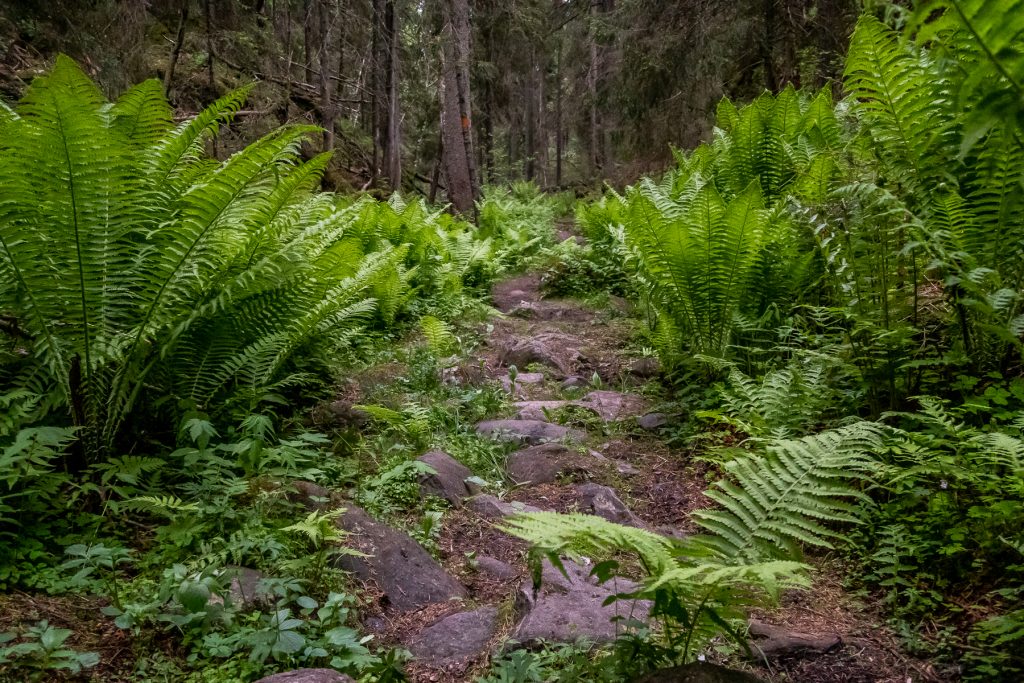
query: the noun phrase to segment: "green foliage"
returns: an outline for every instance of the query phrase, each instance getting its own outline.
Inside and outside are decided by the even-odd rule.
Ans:
[[[100,661],[99,654],[92,652],[79,652],[65,645],[72,634],[71,630],[52,627],[47,620],[43,620],[20,633],[10,632],[0,633],[0,673],[6,671],[16,671],[28,681],[49,681],[55,672],[66,672],[72,676],[97,665]]]
[[[1011,653],[1020,652],[1021,633],[1015,622],[1024,576],[1021,548],[1024,540],[1016,521],[1024,511],[1024,414],[1010,421],[973,426],[971,406],[950,407],[933,398],[922,398],[919,413],[891,415],[902,427],[888,445],[886,459],[888,468],[880,479],[879,506],[869,523],[859,529],[855,537],[865,560],[865,580],[881,589],[884,603],[904,622],[915,623],[924,616],[948,611],[942,622],[953,624],[965,617],[978,623],[961,626],[970,644],[953,639],[952,649],[966,647],[971,654],[970,680],[984,680],[996,670],[1002,675],[1024,672],[1024,661]],[[961,617],[960,596],[970,592],[973,585],[987,593]],[[976,609],[982,618],[969,617]]]
[[[720,358],[726,356],[737,317],[748,311],[761,315],[776,302],[785,301],[803,286],[811,261],[801,254],[801,236],[786,213],[783,200],[790,195],[816,201],[825,194],[839,167],[831,152],[840,145],[839,126],[826,91],[808,99],[789,88],[775,97],[766,94],[739,110],[728,100],[719,106],[719,124],[714,141],[686,155],[677,152],[677,168],[657,183],[647,178],[628,190],[625,197],[609,196],[599,208],[580,211],[590,232],[610,231],[623,244],[626,266],[640,278],[639,288],[651,310],[661,354],[671,361],[682,351]]]

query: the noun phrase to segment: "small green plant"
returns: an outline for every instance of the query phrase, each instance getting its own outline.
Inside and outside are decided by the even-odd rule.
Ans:
[[[97,665],[100,661],[100,655],[94,652],[79,652],[65,645],[72,634],[71,630],[52,627],[47,620],[42,620],[19,635],[13,632],[0,633],[0,672],[14,670],[25,676],[32,681],[45,681],[56,672],[65,672],[74,675]]]

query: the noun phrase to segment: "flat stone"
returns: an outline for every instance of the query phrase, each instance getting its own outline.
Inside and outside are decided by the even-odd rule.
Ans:
[[[481,556],[476,559],[477,569],[498,579],[504,581],[514,580],[519,577],[519,572],[512,566],[496,558],[488,556]]]
[[[571,375],[562,381],[560,385],[562,389],[569,389],[584,388],[589,386],[589,381],[584,377],[577,375]]]
[[[511,639],[517,646],[528,647],[541,641],[571,643],[583,640],[593,643],[613,642],[625,629],[625,625],[617,623],[617,617],[630,618],[640,621],[646,620],[650,607],[649,603],[641,601],[618,601],[605,605],[605,601],[614,594],[633,591],[638,587],[626,579],[616,579],[598,586],[587,570],[572,562],[565,560],[564,564],[568,577],[549,565],[543,568],[541,587],[535,592],[532,586],[523,586],[516,598],[516,610],[522,617],[512,634]]]
[[[337,400],[332,402],[319,404],[312,412],[313,422],[319,426],[327,426],[341,429],[350,428],[360,428],[366,426],[370,420],[370,416],[364,411],[354,408],[353,402],[344,400]]]
[[[490,605],[476,610],[459,613],[445,617],[417,634],[408,644],[408,648],[417,658],[436,663],[441,663],[469,659],[477,656],[483,652],[498,628],[498,610]]]
[[[513,419],[520,420],[532,420],[550,422],[548,417],[550,413],[575,404],[571,401],[549,400],[539,400],[537,401],[522,401],[514,403],[517,412]]]
[[[638,418],[637,423],[641,428],[650,431],[658,429],[668,424],[669,420],[668,415],[661,413],[649,413]]]
[[[440,379],[443,384],[455,386],[473,386],[482,384],[486,381],[487,375],[481,363],[471,363],[467,362],[454,366],[442,368],[440,372]]]
[[[788,630],[783,627],[769,624],[752,619],[749,624],[749,634],[755,638],[750,644],[755,653],[768,657],[797,654],[824,654],[842,645],[842,639],[837,633],[810,634]]]
[[[616,470],[618,474],[624,477],[632,477],[640,475],[641,471],[630,463],[619,461],[615,463]]]
[[[633,680],[633,683],[763,683],[762,679],[745,672],[735,670],[704,662],[692,662],[686,665],[653,671],[639,678]]]
[[[592,391],[583,399],[572,401],[549,400],[543,401],[521,401],[514,404],[518,411],[514,419],[548,421],[548,413],[572,406],[587,410],[606,422],[610,422],[642,414],[647,402],[641,396],[611,391]]]
[[[332,496],[330,491],[326,488],[313,482],[305,481],[294,481],[289,485],[294,493],[289,493],[289,498],[303,507],[309,510],[323,510],[332,506]]]
[[[233,603],[245,609],[251,609],[271,605],[275,601],[272,593],[259,584],[266,577],[260,572],[250,568],[234,566],[225,567],[223,578],[230,577],[229,594]]]
[[[526,372],[517,374],[514,384],[516,389],[515,394],[516,396],[523,394],[520,390],[522,386],[540,384],[545,381],[545,374],[538,372]],[[507,375],[501,378],[502,385],[506,392],[513,394],[513,380]]]
[[[544,444],[511,453],[506,460],[506,471],[510,479],[517,484],[538,484],[555,482],[559,476],[575,472],[589,472],[596,459],[590,455],[585,455],[559,444]]]
[[[608,422],[642,414],[646,406],[646,402],[644,398],[638,395],[604,390],[592,391],[575,404],[593,411],[604,420]]]
[[[580,505],[582,512],[598,516],[611,522],[641,528],[643,524],[623,502],[612,488],[594,483],[587,483],[576,487],[582,499]]]
[[[498,440],[509,441],[525,444],[536,444],[546,441],[557,441],[569,438],[579,441],[583,440],[586,435],[581,431],[550,423],[537,420],[510,420],[490,420],[479,423],[476,427],[477,432]]]
[[[260,679],[254,683],[357,683],[351,677],[331,669],[317,669],[309,668],[274,674]]]
[[[644,357],[635,360],[629,364],[628,369],[629,373],[640,378],[650,378],[658,376],[661,372],[661,364],[658,358],[654,357]]]
[[[469,499],[467,503],[469,509],[486,518],[501,518],[515,514],[534,512],[541,512],[539,508],[518,502],[506,502],[488,494],[480,494]]]
[[[582,358],[580,351],[582,344],[578,337],[558,332],[542,332],[531,337],[518,339],[504,346],[501,351],[500,360],[503,365],[515,365],[519,368],[524,368],[533,363],[543,364],[558,370],[563,377],[572,374]]]
[[[467,597],[467,590],[453,578],[409,535],[373,519],[364,511],[356,506],[349,506],[337,521],[338,526],[349,533],[348,545],[367,556],[340,555],[337,560],[338,567],[352,573],[362,581],[377,583],[390,606],[400,612],[415,610],[430,604]]]
[[[422,473],[419,480],[421,493],[425,495],[433,495],[444,499],[456,506],[461,505],[462,499],[470,495],[470,491],[465,481],[473,475],[472,471],[444,452],[438,451],[431,451],[421,456],[416,460],[429,466],[435,471],[431,473]]]

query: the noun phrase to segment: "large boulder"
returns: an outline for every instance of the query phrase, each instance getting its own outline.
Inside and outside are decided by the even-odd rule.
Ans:
[[[515,339],[501,348],[500,361],[504,366],[515,365],[522,370],[532,363],[542,364],[555,369],[564,377],[572,374],[579,365],[582,358],[580,351],[582,344],[581,340],[574,336],[558,332],[542,332],[530,337]]]
[[[612,595],[637,589],[636,584],[624,579],[614,579],[600,586],[584,567],[567,560],[563,562],[566,575],[548,564],[543,568],[541,586],[536,590],[530,585],[522,587],[516,599],[516,609],[521,619],[511,635],[513,646],[528,647],[540,642],[573,643],[582,640],[593,643],[603,643],[615,640],[628,627],[620,621],[627,619],[645,621],[651,607],[649,603],[641,601],[617,601],[605,604]]]
[[[498,609],[489,605],[476,610],[458,613],[446,617],[419,632],[408,644],[408,648],[415,657],[435,663],[445,663],[473,658],[482,653],[498,629]]]
[[[498,440],[509,441],[524,444],[535,444],[547,441],[558,441],[566,439],[581,441],[586,437],[585,433],[559,425],[537,420],[490,420],[478,423],[476,427],[477,432]]]
[[[730,669],[709,663],[701,662],[693,662],[685,665],[654,671],[633,681],[633,683],[763,683],[761,679],[748,673]]]
[[[401,612],[411,611],[432,604],[468,596],[466,589],[453,578],[408,534],[374,520],[364,510],[350,505],[338,519],[338,526],[350,534],[348,544],[364,556],[342,555],[336,560],[339,568],[351,572],[361,580],[375,582],[383,592],[391,608]]]
[[[351,677],[331,669],[314,668],[308,668],[275,674],[260,679],[254,683],[357,683]]]
[[[594,483],[586,483],[576,487],[580,497],[580,508],[582,512],[594,515],[615,523],[636,527],[643,527],[642,523],[618,496],[613,488]]]
[[[433,471],[432,473],[422,473],[419,480],[421,493],[425,495],[433,495],[444,499],[456,506],[461,505],[462,499],[470,495],[466,480],[474,475],[472,471],[446,453],[439,451],[432,451],[420,456],[417,460],[429,466]]]
[[[555,482],[562,475],[580,472],[589,472],[596,463],[596,458],[592,455],[585,455],[559,444],[548,443],[530,447],[510,454],[507,459],[506,470],[510,479],[517,484],[538,484]]]

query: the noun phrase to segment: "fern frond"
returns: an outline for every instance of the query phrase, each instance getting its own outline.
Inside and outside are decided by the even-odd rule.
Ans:
[[[845,501],[851,499],[867,502],[867,498],[848,483],[869,478],[872,464],[871,454],[882,449],[884,432],[874,423],[861,423],[797,439],[776,440],[770,444],[765,455],[753,455],[735,460],[726,465],[728,478],[718,482],[705,494],[722,507],[696,512],[697,523],[712,534],[706,542],[725,561],[754,561],[762,557],[795,557],[798,543],[831,547],[828,539],[841,537],[825,523],[850,523],[858,520],[857,508]]]

